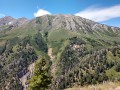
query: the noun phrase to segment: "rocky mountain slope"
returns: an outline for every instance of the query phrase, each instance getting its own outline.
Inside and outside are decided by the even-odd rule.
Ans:
[[[8,29],[13,29],[13,28],[21,26],[29,22],[30,21],[26,18],[21,18],[15,19],[10,16],[5,16],[4,18],[0,18],[0,30],[6,29],[7,28]],[[3,27],[3,28],[2,29],[2,27]],[[6,27],[6,28],[5,28],[5,27]]]
[[[22,90],[22,89],[26,90],[27,87],[31,88],[35,90],[36,86],[34,82],[29,82],[29,80],[33,79],[39,80],[33,75],[34,71],[31,72],[33,77],[29,74],[30,71],[28,67],[43,57],[44,57],[49,67],[49,74],[53,76],[49,89],[54,90],[61,90],[75,86],[83,86],[97,84],[109,81],[115,81],[119,82],[120,80],[120,28],[116,27],[111,27],[106,25],[100,24],[90,20],[80,17],[72,15],[65,15],[59,14],[57,15],[46,15],[29,20],[25,18],[15,19],[9,16],[0,19],[0,90]],[[28,85],[33,85],[31,87]]]
[[[14,27],[23,25],[26,26],[24,25],[29,25],[29,23],[34,24],[31,26],[35,26],[34,27],[38,25],[40,26],[40,28],[44,30],[45,28],[45,30],[56,29],[65,29],[73,31],[79,31],[85,33],[89,32],[96,31],[102,32],[112,30],[112,31],[117,33],[117,31],[118,33],[120,28],[116,27],[112,27],[102,24],[100,24],[90,20],[77,16],[71,15],[65,15],[59,14],[57,15],[46,15],[39,17],[38,17],[35,19],[29,20],[25,18],[23,18],[15,19],[9,16],[7,16],[3,18],[0,19],[0,26],[4,26],[6,25],[10,26],[10,25],[14,26]]]
[[[65,15],[60,14],[56,15],[47,15],[36,18],[36,22],[38,23],[42,26],[45,26],[41,28],[45,29],[43,28],[52,29],[60,29],[62,28],[67,29],[72,31],[76,31],[89,32],[96,30],[99,31],[103,31],[112,30],[114,32],[119,32],[119,28],[115,27],[111,27],[103,24],[100,24],[90,20],[77,16],[71,15]]]

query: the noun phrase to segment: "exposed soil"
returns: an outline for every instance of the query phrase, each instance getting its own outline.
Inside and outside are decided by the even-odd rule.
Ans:
[[[28,68],[28,72],[26,74],[20,78],[20,80],[22,84],[22,86],[25,88],[22,90],[26,90],[26,89],[28,86],[26,82],[27,82],[28,77],[31,77],[33,74],[34,68],[34,64],[36,63],[31,63],[33,64],[30,64]]]

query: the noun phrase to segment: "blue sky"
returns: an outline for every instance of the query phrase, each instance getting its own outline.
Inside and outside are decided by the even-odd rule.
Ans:
[[[97,22],[103,23],[112,26],[116,26],[120,27],[120,0],[0,0],[0,17],[9,16],[11,16],[15,18],[26,17],[30,19],[35,18],[33,17],[41,16],[47,14],[72,14],[93,20]]]

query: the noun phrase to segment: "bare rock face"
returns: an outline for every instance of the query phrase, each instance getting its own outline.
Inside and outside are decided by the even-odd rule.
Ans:
[[[120,32],[120,28],[116,27],[112,27],[102,24],[95,24],[92,28],[92,30],[95,30],[102,31],[102,32],[111,30],[112,31],[115,33]]]
[[[42,26],[45,26],[41,28],[44,30],[45,29],[65,29],[73,31],[77,31],[88,32],[98,31],[102,32],[106,31],[111,30],[114,32],[120,32],[120,28],[107,26],[108,25],[100,24],[99,23],[83,18],[78,16],[70,15],[56,14],[58,15],[46,15],[39,17],[37,17],[37,21],[39,18],[40,22],[39,24]]]

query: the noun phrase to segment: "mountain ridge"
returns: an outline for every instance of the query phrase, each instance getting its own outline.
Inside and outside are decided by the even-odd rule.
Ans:
[[[28,23],[30,21],[28,19],[23,17],[24,18],[20,18],[16,19],[10,16],[6,16],[2,18],[0,18],[0,32],[1,31],[2,31],[2,28],[1,27],[4,26],[5,26],[11,30],[12,29],[16,27],[19,27]],[[4,27],[3,29],[4,30]],[[5,27],[5,29],[6,29],[6,28]]]
[[[21,26],[22,25],[27,24],[33,21],[37,21],[33,23],[36,24],[36,23],[42,25],[40,24],[45,24],[43,28],[42,26],[42,29],[52,29],[52,28],[56,29],[63,28],[74,31],[83,30],[87,31],[87,32],[96,30],[100,31],[100,29],[102,29],[106,30],[110,29],[114,32],[119,32],[120,30],[117,29],[120,29],[119,27],[108,26],[108,25],[98,23],[88,19],[82,18],[82,17],[69,14],[58,14],[54,15],[45,15],[31,19],[31,20],[26,19],[28,18],[21,18],[15,19],[9,16],[3,17],[5,18],[0,18],[0,26],[5,25]]]

